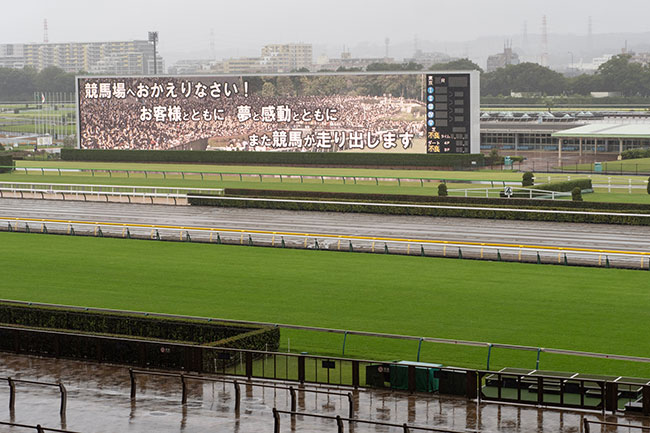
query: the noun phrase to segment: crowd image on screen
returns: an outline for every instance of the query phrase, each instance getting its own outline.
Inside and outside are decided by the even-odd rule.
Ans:
[[[399,134],[407,133],[414,137],[422,137],[425,132],[424,121],[410,114],[414,107],[423,106],[421,101],[388,95],[376,96],[346,95],[314,96],[262,96],[261,91],[245,95],[240,91],[227,97],[223,94],[216,98],[178,95],[174,98],[164,96],[138,98],[134,91],[138,83],[146,79],[129,78],[81,79],[79,92],[80,140],[82,148],[97,149],[128,149],[159,150],[182,149],[187,145],[206,139],[218,144],[216,148],[224,150],[286,150],[297,151],[318,150],[302,147],[276,149],[269,145],[251,145],[250,136],[271,136],[274,131],[300,130],[303,136],[312,135],[322,130],[350,133],[354,131],[369,131],[374,137],[390,131]],[[238,106],[249,106],[252,113],[260,114],[263,107],[289,107],[293,117],[288,121],[264,121],[251,118],[243,121],[238,116]],[[114,84],[118,82],[125,83],[125,87],[130,90],[125,97],[87,98],[82,87],[88,81]],[[142,110],[151,112],[154,106],[163,107],[180,107],[184,117],[178,122],[165,118],[162,122],[150,116],[143,120]],[[321,113],[329,112],[327,118],[313,116],[317,109]],[[180,89],[180,78],[167,78],[163,81],[176,81]],[[341,144],[337,150],[345,150],[348,146]],[[209,121],[202,117],[203,112],[208,113]]]

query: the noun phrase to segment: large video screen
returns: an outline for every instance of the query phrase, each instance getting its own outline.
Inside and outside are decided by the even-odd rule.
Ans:
[[[382,74],[366,73],[346,73],[240,76],[191,76],[104,77],[86,76],[77,78],[79,147],[85,149],[189,150],[329,152],[426,153],[477,153],[479,149],[478,72],[419,72]]]

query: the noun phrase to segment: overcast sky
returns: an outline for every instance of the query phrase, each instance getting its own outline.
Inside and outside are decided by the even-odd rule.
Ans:
[[[351,46],[364,42],[382,45],[386,36],[394,43],[413,41],[415,36],[422,40],[437,41],[470,41],[478,37],[521,34],[526,21],[529,34],[539,33],[543,14],[547,16],[549,33],[586,34],[588,17],[592,16],[594,33],[631,32],[645,32],[650,30],[650,2],[646,0],[619,0],[615,2],[600,0],[455,0],[451,1],[427,0],[246,0],[242,1],[156,0],[113,0],[106,2],[83,0],[25,0],[6,2],[0,17],[0,43],[43,42],[43,18],[48,20],[50,42],[145,39],[149,30],[159,30],[161,54],[209,50],[212,29],[217,52],[232,55],[255,55],[264,43],[305,42],[324,45]]]

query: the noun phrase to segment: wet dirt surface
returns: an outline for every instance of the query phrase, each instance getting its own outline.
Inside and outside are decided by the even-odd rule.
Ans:
[[[0,354],[0,377],[48,382],[62,382],[68,391],[66,417],[59,417],[60,395],[58,387],[16,383],[15,411],[9,411],[9,387],[6,380],[0,380],[0,421],[32,425],[40,424],[45,427],[83,432],[248,432],[254,433],[274,432],[272,409],[290,410],[291,402],[289,390],[250,386],[241,377],[241,406],[239,412],[235,412],[235,391],[232,383],[210,383],[187,380],[187,404],[181,405],[181,386],[179,378],[136,375],[137,395],[133,403],[130,398],[130,379],[127,367],[74,361]],[[496,404],[477,403],[466,399],[433,395],[361,390],[352,394],[355,404],[354,418],[462,431],[505,432],[582,432],[583,417],[595,420],[650,426],[650,418],[603,416],[597,413],[580,412]],[[297,411],[323,415],[347,417],[349,401],[346,397],[297,391]],[[293,422],[289,415],[281,415],[281,432],[337,432],[336,420],[297,416]],[[404,428],[344,423],[344,432],[403,432]],[[634,432],[639,430],[591,425],[591,432]],[[0,425],[0,432],[24,432],[28,429]],[[318,389],[347,394],[349,389],[316,388],[309,386],[305,389]]]

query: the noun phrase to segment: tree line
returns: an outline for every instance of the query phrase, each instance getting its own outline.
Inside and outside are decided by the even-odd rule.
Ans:
[[[521,92],[537,94],[544,96],[587,96],[596,91],[619,92],[625,97],[650,97],[650,66],[632,62],[629,54],[621,54],[602,64],[594,74],[584,74],[574,77],[567,77],[560,73],[534,63],[523,63],[500,68],[493,72],[485,72],[475,63],[467,59],[461,59],[442,64],[431,65],[430,70],[477,70],[481,72],[481,96],[504,97],[510,96],[511,92]],[[390,82],[382,82],[382,77],[364,80],[352,80],[335,77],[320,77],[316,79],[305,80],[298,77],[282,77],[271,80],[261,78],[251,84],[267,95],[279,94],[334,94],[338,90],[342,93],[375,94],[389,90],[393,94],[411,97],[417,95],[418,89],[417,83],[405,78]],[[66,72],[56,67],[49,67],[40,71],[30,68],[18,69],[0,68],[0,101],[32,101],[36,92],[75,92],[75,74]],[[402,64],[390,63],[374,63],[367,66],[365,71],[416,71],[424,69],[423,65],[411,62]],[[338,72],[356,72],[362,70],[351,68],[338,68]]]
[[[58,67],[51,67],[45,68],[40,71],[30,67],[23,68],[25,69],[0,68],[0,101],[33,101],[35,93],[60,92],[65,92],[70,93],[75,91],[75,74],[66,72]]]

